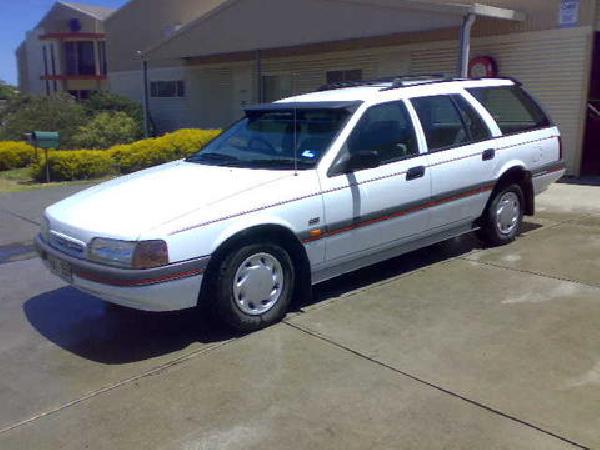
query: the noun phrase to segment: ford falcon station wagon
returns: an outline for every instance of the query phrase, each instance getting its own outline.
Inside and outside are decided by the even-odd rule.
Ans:
[[[560,132],[537,102],[513,79],[398,79],[386,82],[367,82],[335,87],[248,108],[243,118],[193,156],[109,181],[86,190],[47,208],[35,246],[49,269],[76,288],[116,304],[148,311],[170,311],[203,306],[230,327],[247,332],[271,325],[284,317],[294,297],[309,293],[313,284],[474,230],[486,244],[494,246],[512,242],[521,233],[523,216],[535,214],[535,197],[565,174]]]

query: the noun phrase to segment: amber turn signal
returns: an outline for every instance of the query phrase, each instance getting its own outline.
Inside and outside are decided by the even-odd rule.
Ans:
[[[133,257],[132,267],[136,269],[146,269],[164,266],[168,265],[168,251],[166,242],[158,240],[154,241],[145,241],[141,242],[136,246]]]

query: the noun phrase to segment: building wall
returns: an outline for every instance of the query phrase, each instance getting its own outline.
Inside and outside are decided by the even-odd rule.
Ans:
[[[137,70],[121,71],[114,72],[109,70],[108,77],[108,90],[116,94],[124,96],[141,103],[143,100],[143,84],[142,73],[140,69]]]
[[[24,49],[21,55],[25,63],[18,62],[19,65],[23,64],[27,67],[24,71],[26,77],[22,86],[22,91],[29,94],[38,95],[45,94],[45,82],[39,78],[44,74],[43,53],[43,43],[39,40],[38,36],[44,33],[43,29],[38,29],[27,33],[24,43]]]
[[[479,33],[493,35],[493,34],[544,30],[556,28],[558,27],[557,19],[560,6],[562,0],[461,0],[460,3],[479,3],[491,6],[502,7],[524,12],[527,16],[525,22],[505,22],[481,19],[481,23],[485,25],[480,28]],[[581,0],[580,7],[580,26],[590,26],[593,22],[595,3],[598,0]],[[432,0],[435,2],[444,3],[444,0]]]
[[[25,41],[17,48],[15,55],[17,60],[18,87],[21,92],[27,92],[29,83],[27,55]]]
[[[56,65],[56,73],[61,74],[63,70],[62,63],[63,50],[61,41],[51,40],[40,40],[40,37],[48,33],[63,32],[69,32],[68,23],[70,19],[75,18],[80,20],[82,27],[81,32],[103,32],[104,28],[102,22],[80,12],[57,3],[42,21],[32,30],[26,33],[26,37],[16,54],[19,71],[19,89],[23,92],[35,95],[45,95],[47,82],[51,93],[55,92],[55,83],[57,92],[72,89],[61,82],[47,81],[39,79],[45,74],[43,55],[43,48],[47,49],[49,72],[51,74],[51,48],[54,52]],[[84,90],[93,90],[106,85],[93,81],[77,82],[77,89]]]
[[[82,32],[104,32],[104,26],[102,22],[86,14],[68,7],[59,3],[57,3],[51,10],[49,14],[39,23],[39,27],[49,31],[46,32],[69,32],[69,20],[73,18],[78,18],[82,27]]]
[[[564,138],[565,151],[569,173],[577,175],[580,165],[580,153],[585,105],[587,95],[588,73],[581,69],[587,67],[590,48],[590,27],[567,28],[497,36],[479,37],[474,39],[472,51],[474,56],[491,56],[498,60],[500,75],[514,77],[523,82],[525,87],[540,101],[560,127]],[[354,51],[339,52],[298,57],[272,58],[263,61],[263,75],[293,76],[293,93],[301,93],[315,90],[326,83],[326,72],[330,70],[350,70],[361,69],[365,79],[407,74],[442,73],[452,76],[455,72],[458,50],[456,41],[449,40]],[[212,71],[213,76],[204,75],[201,81],[189,85],[189,97],[181,105],[189,104],[191,119],[186,118],[186,123],[204,127],[224,126],[242,115],[241,92],[251,90],[246,98],[256,99],[256,81],[252,63],[216,64],[192,67],[188,71],[188,78]],[[186,114],[178,111],[179,116]]]
[[[522,81],[528,90],[537,97],[560,126],[563,134],[569,174],[579,174],[582,141],[589,76],[593,29],[600,26],[600,8],[596,8],[596,0],[582,0],[579,27],[560,29],[558,23],[559,0],[479,0],[480,3],[517,9],[527,13],[527,20],[521,23],[494,21],[479,18],[474,29],[472,56],[489,55],[497,59],[501,75],[514,77]],[[263,75],[289,77],[295,93],[311,91],[326,83],[326,71],[362,69],[364,79],[406,74],[437,73],[455,74],[457,61],[457,29],[450,28],[424,33],[411,33],[347,43],[320,44],[307,49],[296,49],[265,57],[262,64]],[[151,99],[151,112],[164,131],[182,126],[222,127],[241,116],[244,105],[258,100],[258,94],[254,54],[244,60],[224,57],[220,63],[207,58],[195,58],[181,67],[182,59],[171,73],[184,78],[187,84],[186,99]],[[118,66],[131,69],[111,73],[111,90],[141,99],[139,61]],[[160,65],[175,65],[172,59],[151,60],[150,80],[163,76],[170,71],[157,72]],[[363,0],[367,3],[385,4],[394,0]],[[193,56],[194,45],[188,38],[189,55]],[[434,0],[444,4],[448,0]]]
[[[578,174],[581,163],[581,151],[589,75],[589,57],[591,50],[591,35],[589,26],[571,29],[541,31],[480,38],[474,39],[472,52],[474,56],[492,56],[498,61],[500,74],[517,78],[544,106],[562,131],[569,174]],[[456,45],[447,42],[428,45],[425,53],[415,48],[411,53],[411,72],[418,73],[441,69],[452,74],[456,63],[457,51]]]
[[[139,62],[138,51],[144,51],[150,47],[157,44],[174,31],[175,27],[183,25],[223,2],[223,0],[179,0],[175,1],[155,0],[132,0],[106,20],[108,64],[112,72],[124,72],[134,70],[139,70]],[[155,66],[169,66],[178,63],[167,59],[155,62]]]

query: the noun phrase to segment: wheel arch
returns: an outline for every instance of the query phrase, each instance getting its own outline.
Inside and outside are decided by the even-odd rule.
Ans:
[[[274,222],[251,225],[235,230],[223,235],[213,253],[205,274],[205,280],[202,284],[199,301],[209,293],[213,285],[215,275],[222,260],[230,251],[238,246],[253,242],[258,242],[262,241],[275,243],[282,246],[290,255],[296,271],[296,279],[294,293],[294,300],[304,299],[311,294],[311,265],[305,247],[289,226]]]
[[[512,184],[518,184],[523,193],[524,209],[524,215],[529,216],[533,216],[535,213],[535,196],[531,173],[522,162],[513,162],[504,166],[499,172],[495,186],[486,205],[486,211],[498,192],[499,192],[504,188]]]

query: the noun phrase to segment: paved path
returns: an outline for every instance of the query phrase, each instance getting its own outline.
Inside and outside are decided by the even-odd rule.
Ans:
[[[44,206],[70,193],[66,188],[0,195],[0,449],[16,448],[232,448],[513,448],[536,449],[600,447],[600,219],[600,187],[556,186],[539,201],[540,216],[528,222],[526,234],[515,244],[499,249],[483,250],[472,237],[461,238],[407,255],[315,287],[315,301],[290,314],[284,323],[245,337],[230,336],[189,312],[153,314],[111,308],[96,298],[76,292],[48,274],[27,248]]]

